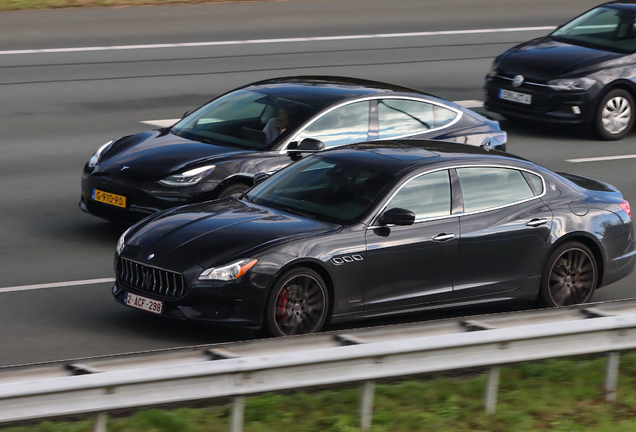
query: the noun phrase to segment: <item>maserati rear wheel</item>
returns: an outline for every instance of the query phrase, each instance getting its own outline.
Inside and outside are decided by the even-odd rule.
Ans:
[[[545,306],[556,307],[585,303],[591,299],[595,291],[598,278],[596,260],[588,247],[578,242],[569,242],[558,247],[551,255],[545,267],[541,283],[540,296]]]

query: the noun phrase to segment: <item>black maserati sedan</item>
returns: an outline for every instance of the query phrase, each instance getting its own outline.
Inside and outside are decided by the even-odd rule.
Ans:
[[[562,26],[549,35],[520,44],[499,55],[494,61],[486,78],[485,91],[485,108],[511,119],[527,119],[591,127],[602,140],[618,140],[627,135],[633,126],[636,92],[636,3],[626,1],[618,1],[604,4],[587,12]]]
[[[295,163],[268,178],[265,174],[256,177],[257,184],[241,198],[232,197],[173,208],[154,214],[129,228],[118,240],[115,258],[116,281],[111,291],[117,302],[151,313],[167,317],[263,328],[275,336],[318,332],[325,323],[438,308],[517,299],[540,300],[549,307],[588,302],[596,290],[630,274],[636,262],[635,240],[630,206],[617,189],[603,182],[575,175],[555,173],[517,157],[460,144],[404,141],[388,141],[352,145],[318,153]]]
[[[505,149],[507,137],[496,122],[455,104],[412,89],[381,83],[356,79],[332,77],[293,77],[267,80],[242,87],[221,96],[188,114],[173,126],[123,137],[102,145],[83,167],[80,209],[94,215],[117,222],[132,223],[161,209],[240,194],[251,186],[255,173],[274,172],[307,154],[321,149],[298,145],[306,138],[319,139],[326,148],[364,141],[414,137],[448,141]]]

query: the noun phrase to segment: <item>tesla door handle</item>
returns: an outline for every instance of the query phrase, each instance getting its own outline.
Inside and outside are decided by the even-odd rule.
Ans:
[[[433,241],[438,242],[445,242],[451,240],[455,238],[455,234],[454,233],[450,233],[446,234],[447,233],[442,233],[432,238]]]
[[[533,227],[537,227],[545,224],[548,222],[547,219],[539,218],[535,218],[525,224],[528,226]]]

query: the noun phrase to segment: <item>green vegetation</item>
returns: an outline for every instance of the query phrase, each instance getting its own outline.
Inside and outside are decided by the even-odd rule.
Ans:
[[[153,5],[178,4],[216,3],[227,2],[231,0],[0,0],[0,11],[28,10],[45,9],[70,8],[93,7],[112,7]],[[253,1],[251,0],[238,0],[241,1]]]
[[[618,389],[618,401],[613,404],[606,404],[604,390],[605,358],[582,360],[560,359],[503,367],[496,415],[485,415],[482,400],[486,379],[485,375],[468,378],[437,378],[430,380],[382,384],[376,386],[372,431],[408,432],[415,431],[491,432],[536,431],[565,432],[633,432],[636,428],[636,354],[622,355]],[[358,409],[360,390],[356,387],[336,390],[299,392],[292,395],[269,394],[246,398],[244,431],[249,432],[281,431],[318,432],[330,431],[345,432],[359,430]],[[213,406],[205,409],[181,408],[167,411],[159,410],[140,411],[129,417],[109,418],[108,432],[227,432],[230,412],[230,406]],[[2,428],[1,432],[92,432],[93,420],[74,422],[46,422],[33,426]]]

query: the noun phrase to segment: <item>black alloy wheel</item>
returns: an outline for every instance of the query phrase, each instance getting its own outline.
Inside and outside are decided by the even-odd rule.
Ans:
[[[610,91],[601,98],[595,116],[595,129],[599,137],[604,140],[617,140],[621,139],[629,133],[633,126],[635,117],[633,112],[634,106],[634,100],[630,93],[622,89],[615,89]]]
[[[265,314],[265,331],[274,336],[284,336],[314,333],[320,331],[326,320],[328,311],[328,293],[324,282],[320,276],[312,270],[307,268],[297,268],[289,271],[281,276],[274,285],[267,302]]]
[[[557,307],[585,303],[589,301],[595,292],[598,277],[596,261],[590,249],[578,242],[569,242],[558,247],[551,255],[547,263],[542,276],[540,295],[545,305],[551,307]]]
[[[222,189],[217,195],[217,199],[232,197],[239,199],[242,197],[245,192],[249,189],[248,185],[241,183],[231,183]]]

